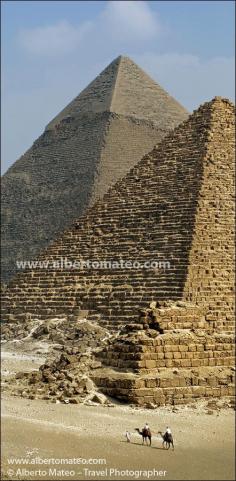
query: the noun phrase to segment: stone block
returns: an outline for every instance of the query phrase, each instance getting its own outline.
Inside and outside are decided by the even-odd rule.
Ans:
[[[158,380],[154,379],[146,379],[145,384],[146,387],[149,388],[156,388],[158,383]]]
[[[157,361],[153,360],[146,360],[145,362],[145,366],[147,369],[151,369],[156,367],[157,365]]]
[[[180,352],[184,352],[188,351],[188,346],[184,345],[179,345],[179,350]]]

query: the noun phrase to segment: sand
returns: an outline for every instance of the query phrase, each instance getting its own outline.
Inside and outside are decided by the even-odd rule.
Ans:
[[[95,479],[130,480],[134,479],[199,480],[234,480],[234,410],[225,408],[208,415],[203,403],[198,403],[195,408],[183,407],[173,410],[170,406],[153,410],[139,409],[117,404],[113,407],[55,404],[41,400],[32,400],[15,397],[3,391],[2,408],[2,461],[3,479],[45,480],[54,479],[88,480]],[[43,356],[30,354],[26,357],[19,352],[3,351],[2,371],[5,376],[22,369],[34,369],[42,363]],[[171,427],[174,437],[175,449],[166,450],[162,448],[162,440],[157,431],[165,429],[167,425]],[[141,428],[145,422],[149,423],[153,434],[151,447],[142,445],[142,439],[135,431],[136,426]],[[126,443],[125,430],[131,431],[131,443]],[[16,458],[22,458],[23,462],[14,465]]]

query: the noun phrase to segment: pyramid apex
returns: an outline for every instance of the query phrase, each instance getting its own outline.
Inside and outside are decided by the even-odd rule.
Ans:
[[[123,55],[119,55],[64,109],[47,125],[46,130],[52,129],[63,120],[68,121],[68,118],[73,118],[83,113],[91,113],[112,112],[121,115],[130,117],[152,123],[156,125],[161,123],[162,127],[172,128],[184,118],[188,116],[187,111],[147,74],[131,59],[127,56]]]
[[[114,65],[120,66],[121,63],[124,64],[132,66],[133,65],[142,70],[142,68],[141,67],[137,65],[133,59],[126,55],[121,54],[116,57],[109,63],[105,69],[105,71]]]
[[[127,60],[133,63],[135,63],[129,56],[125,55],[121,55],[118,57],[122,60]]]
[[[235,107],[234,103],[230,100],[230,99],[219,96],[215,96],[212,100],[208,101],[207,101],[199,106],[198,108],[194,110],[192,115],[194,115],[196,113],[210,111],[213,109],[219,108],[222,109],[222,107],[230,107],[234,109]]]
[[[132,62],[134,61],[129,57],[127,55],[121,54],[119,56],[114,59],[114,60],[123,59],[127,59],[131,61]]]
[[[234,107],[234,103],[229,99],[224,97],[219,96],[215,96],[211,101],[210,104],[215,105],[215,104],[219,104],[223,105],[224,104]]]

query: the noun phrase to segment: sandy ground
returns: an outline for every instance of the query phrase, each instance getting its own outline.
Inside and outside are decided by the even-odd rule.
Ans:
[[[17,398],[3,392],[2,407],[2,461],[3,479],[46,480],[55,479],[62,480],[71,479],[75,480],[108,479],[114,480],[149,479],[186,480],[234,480],[234,411],[229,409],[207,415],[200,402],[196,409],[184,407],[175,412],[169,407],[152,410],[138,409],[118,404],[113,407],[53,404],[46,401]],[[36,369],[42,362],[43,356],[39,354],[22,354],[13,349],[11,353],[4,349],[2,359],[2,371],[3,377],[23,369]],[[163,450],[162,440],[157,431],[165,429],[167,425],[171,427],[174,436],[175,450]],[[142,427],[146,421],[150,424],[153,436],[151,447],[142,445],[142,439],[135,431],[136,427]],[[127,429],[131,434],[131,443],[127,443],[124,434]],[[17,458],[23,458],[19,464],[14,464]]]

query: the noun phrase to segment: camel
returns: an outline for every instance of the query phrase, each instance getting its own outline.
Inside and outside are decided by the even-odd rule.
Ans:
[[[172,446],[173,451],[174,449],[173,437],[172,434],[165,433],[163,436],[163,433],[159,431],[158,433],[160,434],[163,440],[162,446],[164,447],[162,448],[169,449],[170,447],[171,444]]]
[[[151,447],[151,439],[152,437],[150,429],[143,428],[141,432],[139,428],[134,429],[141,435],[143,440],[143,445],[145,441],[146,445],[147,444],[147,440],[149,440],[149,444]]]

